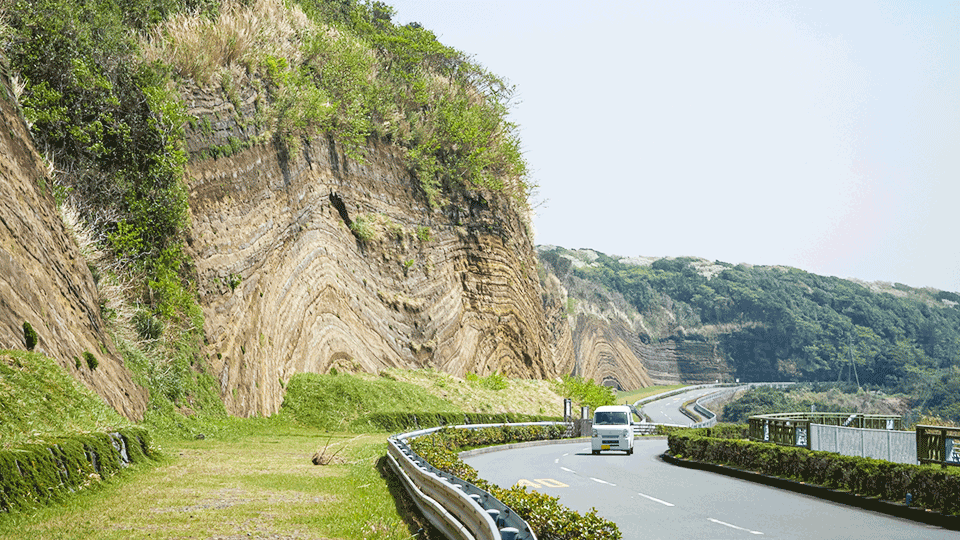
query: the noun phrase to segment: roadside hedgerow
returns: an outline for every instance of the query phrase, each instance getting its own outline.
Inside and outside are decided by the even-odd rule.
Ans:
[[[125,427],[115,431],[80,434],[49,438],[42,442],[26,444],[13,448],[0,449],[0,511],[17,511],[63,500],[68,494],[87,487],[115,474],[128,465],[156,458],[155,452],[151,450],[149,432],[139,427]]]
[[[560,504],[558,498],[516,486],[506,490],[479,478],[477,471],[462,461],[457,454],[459,449],[532,440],[562,438],[564,431],[562,425],[549,426],[505,426],[472,430],[445,428],[426,436],[413,439],[410,443],[411,448],[435,467],[484,489],[512,509],[530,525],[538,538],[545,540],[576,540],[587,538],[594,540],[615,540],[623,537],[616,524],[600,517],[594,508],[583,515]]]
[[[669,451],[672,455],[692,460],[725,465],[769,475],[851,492],[864,497],[874,497],[891,501],[904,501],[907,493],[912,493],[914,505],[945,514],[960,514],[960,503],[955,495],[960,492],[960,470],[930,465],[903,464],[868,458],[863,458],[740,439],[715,437],[705,430],[676,430],[668,436]],[[739,425],[721,434],[733,436]]]

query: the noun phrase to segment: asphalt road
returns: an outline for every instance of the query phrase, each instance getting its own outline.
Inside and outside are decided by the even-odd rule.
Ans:
[[[678,410],[682,404],[692,399],[698,398],[718,391],[718,388],[701,388],[686,392],[673,396],[650,402],[643,406],[641,411],[651,418],[652,422],[657,423],[661,423],[685,425],[692,425],[694,422]]]
[[[520,483],[540,492],[559,497],[561,503],[582,513],[595,506],[600,515],[617,523],[625,540],[654,539],[743,539],[748,538],[873,540],[880,539],[915,540],[959,539],[959,533],[847,506],[718,474],[688,469],[667,464],[657,457],[667,449],[665,439],[640,439],[636,440],[635,453],[631,456],[613,452],[592,456],[589,441],[539,446],[487,453],[464,459],[484,478],[504,487]]]

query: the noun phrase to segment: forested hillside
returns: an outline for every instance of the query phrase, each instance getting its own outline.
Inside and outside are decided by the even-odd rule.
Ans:
[[[960,418],[960,297],[956,293],[894,285],[869,284],[818,275],[789,267],[737,265],[691,258],[667,258],[637,261],[591,252],[576,252],[559,248],[540,255],[554,260],[567,259],[569,271],[579,278],[598,283],[612,293],[620,295],[644,317],[650,334],[641,338],[655,341],[668,338],[716,342],[742,380],[846,381],[908,394],[916,400],[915,406],[952,418]]]

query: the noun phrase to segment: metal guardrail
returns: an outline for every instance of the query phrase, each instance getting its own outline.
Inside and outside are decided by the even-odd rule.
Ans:
[[[881,415],[837,413],[814,413],[796,412],[750,416],[749,421],[749,438],[755,441],[772,442],[776,444],[788,446],[797,446],[810,448],[810,424],[816,424],[849,427],[864,429],[902,430],[902,418],[894,415]]]
[[[723,391],[718,391],[699,398],[694,405],[694,411],[706,419],[691,426],[695,428],[711,427],[715,426],[717,422],[716,414],[708,409],[699,402],[704,399],[713,397]]]
[[[720,389],[719,391],[703,396],[696,401],[694,410],[699,414],[707,418],[707,420],[686,427],[692,427],[696,428],[705,427],[711,427],[717,424],[716,414],[711,411],[701,404],[700,401],[716,396],[719,392],[734,391],[744,388],[753,388],[758,386],[779,387],[785,387],[796,383],[788,382],[773,382],[771,383],[731,383],[707,384],[690,386],[664,393],[646,397],[637,401],[631,406],[638,417],[645,418],[640,409],[643,404],[684,393],[688,391],[714,387]],[[685,409],[681,408],[682,413]]]
[[[652,433],[658,423],[646,422],[647,416],[642,413],[642,406],[647,403],[670,397],[693,390],[719,385],[709,384],[711,385],[699,385],[684,387],[680,389],[645,397],[635,402],[630,406],[636,416],[641,419],[641,426],[654,426],[650,428],[642,427],[641,428],[635,427],[635,434],[649,429],[649,433],[642,433],[646,434]],[[661,424],[665,426],[670,424]]]
[[[458,540],[536,540],[536,536],[527,523],[511,509],[489,493],[457,477],[435,468],[411,449],[407,441],[443,429],[438,427],[391,436],[388,440],[388,461],[417,505],[430,522],[448,537]],[[507,424],[482,424],[447,426],[460,429],[474,429],[503,426],[557,425],[557,421]]]

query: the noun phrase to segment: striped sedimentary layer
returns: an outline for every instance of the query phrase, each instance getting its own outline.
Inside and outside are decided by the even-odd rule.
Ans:
[[[560,358],[573,357],[573,373],[615,387],[626,390],[661,384],[703,383],[732,379],[732,370],[715,343],[680,339],[651,340],[643,319],[619,294],[594,283],[572,275],[569,260],[543,255],[540,260],[545,275],[542,279],[548,323]]]
[[[141,419],[146,408],[147,392],[135,383],[108,335],[102,316],[96,283],[80,252],[78,245],[66,229],[52,195],[53,179],[48,175],[18,108],[8,76],[0,68],[0,187],[0,349],[26,349],[24,323],[29,323],[37,335],[35,350],[53,358],[69,373],[98,394],[119,412],[131,419]],[[85,351],[93,355],[98,362],[94,370],[82,359]]]
[[[198,127],[188,131],[191,225],[189,245],[196,264],[201,302],[204,311],[208,361],[219,382],[229,411],[242,415],[274,413],[282,403],[284,385],[295,373],[337,370],[376,372],[386,367],[433,368],[461,376],[471,371],[483,375],[496,371],[512,376],[551,377],[570,367],[570,361],[557,360],[549,341],[536,272],[536,259],[526,225],[502,195],[480,191],[455,194],[433,209],[403,164],[401,148],[371,141],[360,160],[348,157],[334,138],[305,139],[294,152],[249,125],[255,101],[245,94],[238,101],[239,111],[218,92],[194,89],[186,96]],[[349,225],[367,225],[366,233],[356,234]]]

